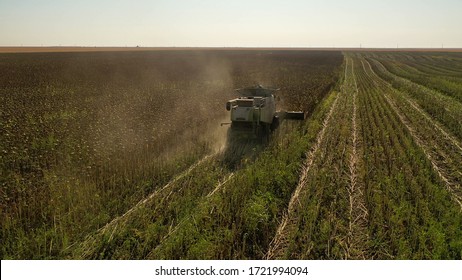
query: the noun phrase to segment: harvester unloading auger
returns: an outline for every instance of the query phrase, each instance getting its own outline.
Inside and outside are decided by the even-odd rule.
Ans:
[[[300,111],[276,111],[275,96],[275,92],[279,90],[278,88],[263,87],[261,84],[257,86],[239,89],[235,90],[241,95],[238,98],[230,100],[226,103],[226,109],[231,112],[230,117],[232,122],[223,124],[230,124],[229,133],[231,137],[238,137],[264,139],[268,139],[270,133],[276,129],[281,121],[285,119],[305,120],[305,113]]]

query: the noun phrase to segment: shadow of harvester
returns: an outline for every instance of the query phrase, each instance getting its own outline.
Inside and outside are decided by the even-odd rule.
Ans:
[[[227,166],[230,170],[234,170],[238,169],[241,165],[248,161],[253,160],[258,153],[268,146],[270,136],[269,134],[261,135],[256,135],[251,132],[237,132],[229,128],[227,134],[226,144],[224,149],[222,153],[222,158],[223,164]]]

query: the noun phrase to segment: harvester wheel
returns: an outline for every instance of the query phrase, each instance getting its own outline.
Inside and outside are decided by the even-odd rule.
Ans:
[[[280,123],[279,116],[275,116],[274,115],[273,120],[270,127],[271,131],[272,131],[276,130],[279,126]]]
[[[258,128],[257,132],[257,136],[261,143],[263,144],[267,144],[269,141],[271,131],[270,129],[270,125],[268,124],[263,124]]]
[[[237,138],[237,134],[232,127],[229,127],[227,133],[227,144],[228,146],[232,145],[236,142]]]

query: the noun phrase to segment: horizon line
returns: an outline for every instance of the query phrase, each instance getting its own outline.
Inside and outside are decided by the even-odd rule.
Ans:
[[[170,50],[252,50],[313,50],[336,51],[432,51],[436,50],[441,51],[462,51],[462,47],[334,47],[283,47],[266,47],[268,46],[258,47],[253,46],[251,47],[246,46],[242,47],[224,47],[196,46],[192,47],[178,46],[157,46],[153,47],[149,46],[82,46],[63,45],[35,46],[29,45],[31,46],[0,46],[0,53],[51,52],[91,51],[112,51],[110,50],[127,51]]]

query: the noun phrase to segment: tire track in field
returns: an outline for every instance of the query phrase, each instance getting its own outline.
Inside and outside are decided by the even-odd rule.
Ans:
[[[215,152],[215,153],[205,156],[193,164],[187,169],[176,176],[172,179],[166,184],[162,187],[157,189],[147,197],[140,201],[134,206],[128,210],[123,214],[113,219],[94,233],[87,236],[87,237],[82,243],[81,247],[85,249],[92,244],[95,240],[95,236],[103,235],[109,230],[111,229],[111,234],[109,238],[109,242],[111,240],[118,227],[118,223],[125,218],[127,218],[138,209],[146,204],[160,194],[165,191],[171,188],[176,182],[185,177],[189,175],[192,171],[205,162],[217,154],[219,152]],[[167,197],[174,191],[171,190]]]
[[[348,187],[349,199],[349,219],[348,232],[346,242],[346,246],[345,259],[367,259],[367,251],[364,244],[368,241],[369,238],[367,233],[368,211],[365,205],[364,191],[364,186],[358,173],[359,157],[359,146],[357,122],[357,100],[358,90],[356,78],[354,74],[354,61],[350,59],[351,63],[351,69],[350,74],[352,82],[353,92],[352,130],[352,136],[351,151],[349,165],[350,186]],[[346,77],[344,83],[347,82]]]
[[[167,234],[161,238],[161,239],[153,250],[149,253],[148,258],[151,259],[155,259],[156,253],[164,244],[169,238],[179,230],[181,226],[191,219],[191,216],[187,217],[184,217],[174,228],[172,223]],[[210,198],[211,197],[221,189],[234,177],[235,174],[236,173],[232,172],[229,174],[221,180],[220,180],[213,190],[206,195],[206,199]]]
[[[444,164],[445,163],[435,159],[439,158],[438,150],[431,149],[431,146],[436,144],[434,143],[428,143],[418,135],[417,131],[408,118],[406,118],[399,108],[399,106],[392,99],[389,94],[383,91],[384,96],[387,101],[400,120],[405,126],[417,144],[422,150],[429,161],[430,161],[433,168],[440,178],[444,183],[446,188],[455,202],[457,203],[462,211],[462,196],[458,194],[460,191],[460,185],[456,184],[457,180],[452,177],[451,173]],[[392,86],[392,85],[381,78],[374,72],[370,64],[367,60],[362,59],[362,64],[364,71],[378,87],[378,81],[380,81],[393,91],[397,91]],[[367,63],[371,73],[375,76],[373,77],[369,74],[364,64],[364,60]],[[441,133],[438,129],[435,131]],[[408,98],[405,99],[409,102]],[[421,112],[418,109],[417,112]],[[443,136],[442,139],[446,139]],[[446,144],[450,146],[450,143]]]
[[[267,260],[274,259],[283,254],[283,250],[287,247],[288,239],[288,232],[287,227],[292,221],[292,215],[295,208],[296,202],[299,202],[298,198],[302,189],[303,189],[307,182],[307,177],[315,158],[315,155],[319,150],[324,138],[325,133],[330,121],[332,115],[336,107],[340,94],[337,95],[326,117],[323,122],[321,130],[316,138],[316,142],[312,149],[307,153],[307,157],[302,169],[300,178],[296,188],[291,198],[286,212],[283,216],[282,220],[279,225],[275,235],[269,246],[268,250],[265,257]]]
[[[104,232],[107,227],[111,226],[111,224],[115,223],[120,220],[129,215],[134,211],[144,205],[149,201],[162,192],[168,189],[172,186],[179,180],[185,177],[191,173],[194,169],[206,161],[210,158],[216,154],[210,154],[212,155],[207,155],[192,165],[186,170],[181,173],[175,177],[162,187],[163,188],[158,189],[144,199],[140,201],[134,206],[130,209],[126,211],[123,215],[117,217],[108,223],[102,228],[98,231],[100,231]]]
[[[443,169],[445,168],[438,164],[432,155],[431,155],[427,146],[417,134],[416,130],[412,127],[410,123],[401,113],[397,107],[396,103],[392,100],[388,94],[384,94],[387,101],[392,108],[397,114],[401,121],[406,127],[416,142],[423,151],[426,156],[431,162],[432,166],[439,176],[444,182],[447,189],[451,194],[455,202],[459,205],[462,211],[462,197],[456,194],[454,188],[454,184],[450,180],[447,175],[449,172]]]
[[[231,172],[223,181],[219,182],[213,190],[206,196],[207,198],[212,196],[218,191],[229,181],[234,177],[235,173],[233,172]]]
[[[195,221],[196,214],[192,213],[189,215],[187,215],[180,219],[176,226],[172,224],[169,228],[168,233],[163,236],[151,252],[147,256],[148,259],[157,259],[159,255],[159,251],[161,252],[165,244],[178,232],[182,230],[181,227],[191,221]],[[226,174],[218,180],[213,189],[211,189],[209,193],[202,197],[204,203],[211,200],[209,199],[220,193],[224,193],[227,186],[229,186],[229,182],[238,174],[241,169],[239,166],[234,172],[230,172]],[[255,147],[254,144],[246,143],[247,149],[250,147]],[[254,152],[249,150],[249,151],[243,153],[243,154],[248,155]],[[240,151],[236,153],[242,153],[242,151]],[[246,149],[244,147],[244,152]],[[231,150],[234,151],[234,149]]]

